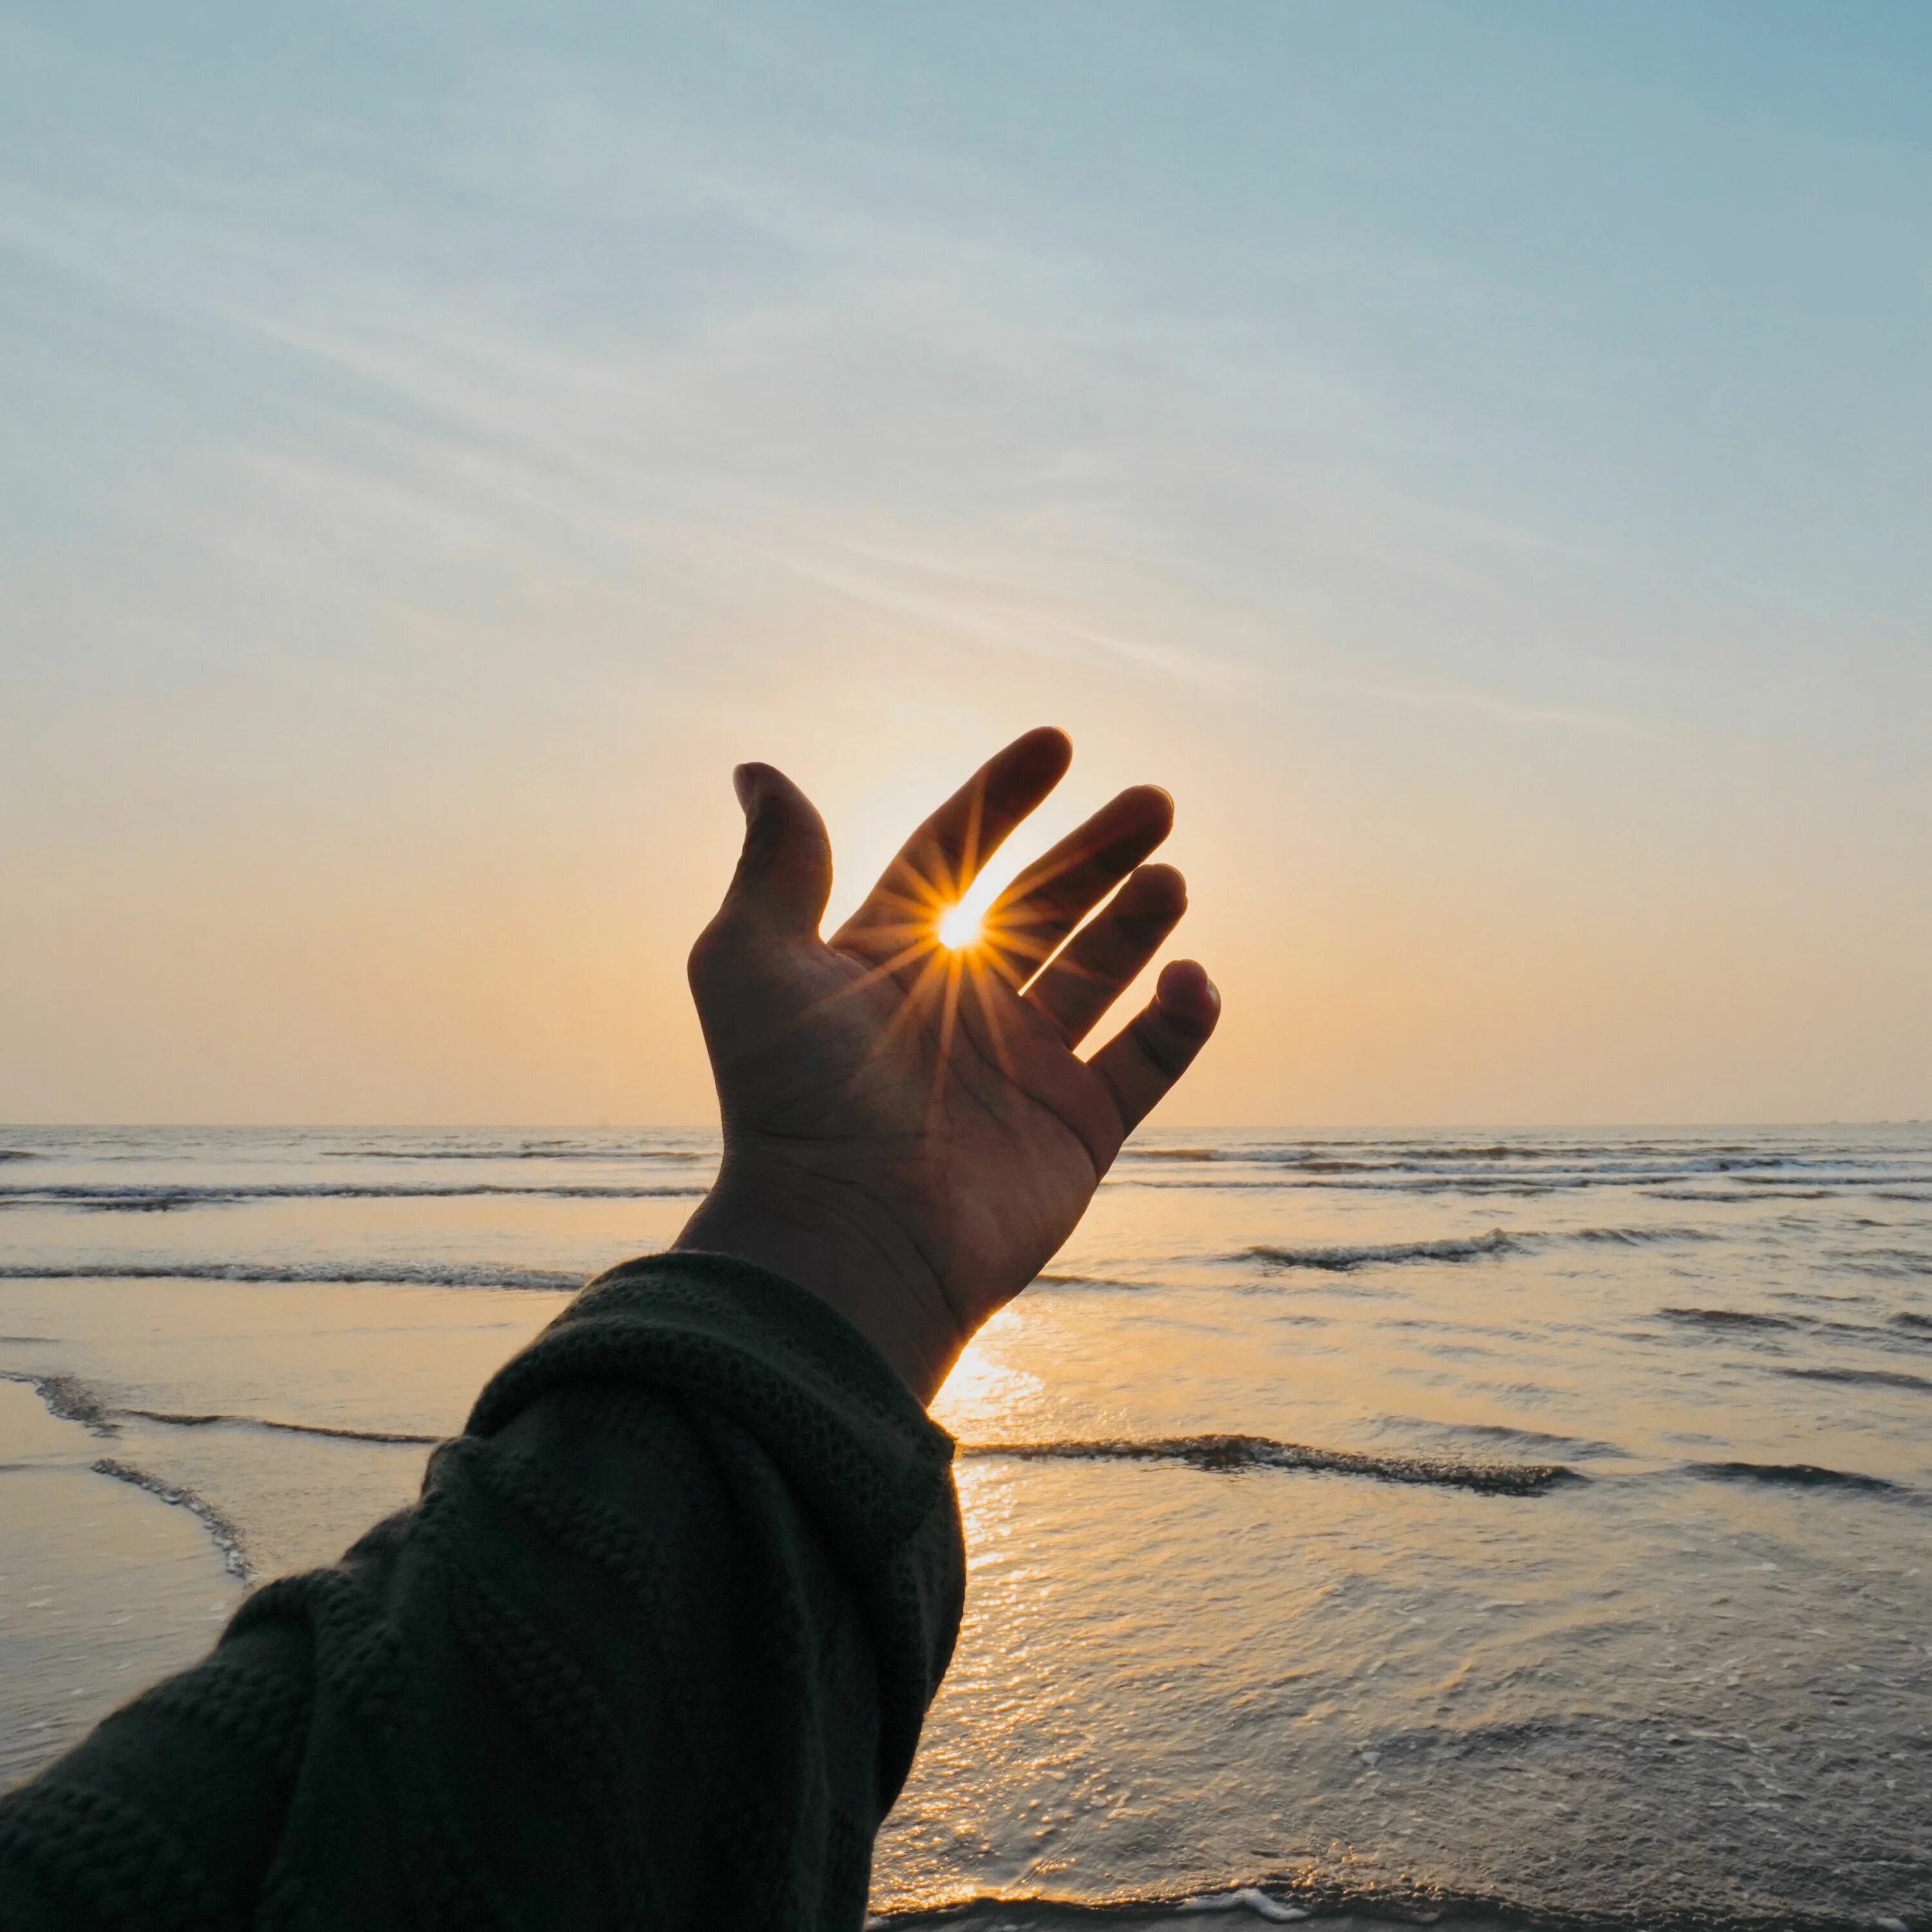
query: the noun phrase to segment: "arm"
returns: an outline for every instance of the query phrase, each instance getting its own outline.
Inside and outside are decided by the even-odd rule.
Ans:
[[[464,1435],[436,1451],[418,1505],[373,1530],[332,1568],[271,1584],[243,1606],[211,1658],[110,1718],[70,1756],[0,1807],[0,1924],[16,1932],[102,1928],[578,1928],[694,1927],[719,1921],[852,1928],[862,1917],[872,1835],[902,1781],[956,1629],[962,1564],[946,1438],[851,1328],[790,1283],[720,1257],[688,1256],[636,1262],[600,1280],[484,1391]]]
[[[374,1529],[331,1569],[272,1584],[246,1603],[209,1660],[126,1706],[40,1779],[0,1804],[0,1922],[14,1932],[88,1928],[685,1927],[716,1920],[850,1928],[862,1916],[873,1834],[902,1783],[958,1625],[963,1567],[947,1438],[922,1407],[979,1322],[1025,1285],[1072,1228],[1126,1132],[1186,1064],[1213,1025],[1216,1000],[1198,968],[1170,968],[1150,1009],[1088,1062],[1071,1051],[1180,916],[1179,875],[1138,862],[1166,832],[1165,794],[1126,793],[1015,883],[970,954],[936,947],[934,915],[1064,770],[1064,738],[1036,732],[1000,754],[918,832],[857,916],[827,945],[816,937],[830,878],[824,828],[802,795],[770,768],[746,767],[746,848],[724,908],[693,953],[692,979],[720,1087],[726,1152],[718,1184],[673,1252],[602,1276],[485,1389],[463,1436],[436,1452],[418,1505]],[[1067,933],[1125,878],[1111,906],[1056,954]]]

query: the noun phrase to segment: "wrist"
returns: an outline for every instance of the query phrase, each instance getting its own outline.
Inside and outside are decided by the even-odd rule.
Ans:
[[[880,1212],[857,1190],[782,1172],[748,1171],[728,1157],[717,1182],[672,1245],[673,1249],[724,1254],[778,1274],[819,1298],[866,1337],[922,1405],[930,1403],[966,1340],[938,1276],[907,1232]]]

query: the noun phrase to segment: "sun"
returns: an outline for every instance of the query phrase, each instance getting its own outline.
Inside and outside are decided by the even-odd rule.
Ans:
[[[976,945],[981,935],[981,916],[978,911],[963,904],[956,904],[944,911],[938,922],[937,934],[941,944],[951,950],[963,951]]]

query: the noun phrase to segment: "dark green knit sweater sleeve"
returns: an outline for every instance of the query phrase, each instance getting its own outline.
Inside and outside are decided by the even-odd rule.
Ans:
[[[464,1435],[436,1450],[418,1504],[371,1531],[334,1568],[270,1584],[244,1604],[210,1658],[110,1717],[70,1755],[0,1804],[0,1924],[12,1932],[126,1928],[674,1928],[746,1925],[854,1930],[863,1918],[873,1834],[900,1788],[958,1628],[964,1562],[947,1438],[858,1334],[815,1298],[773,1275],[716,1256],[672,1255],[633,1263],[598,1280],[484,1390]]]

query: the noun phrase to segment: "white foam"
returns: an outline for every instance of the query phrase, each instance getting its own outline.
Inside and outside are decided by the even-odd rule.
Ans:
[[[1201,1896],[1183,1901],[1178,1909],[1183,1912],[1222,1912],[1244,1910],[1271,1922],[1289,1922],[1306,1918],[1311,1916],[1306,1909],[1274,1899],[1257,1888],[1246,1887],[1228,1894]]]

